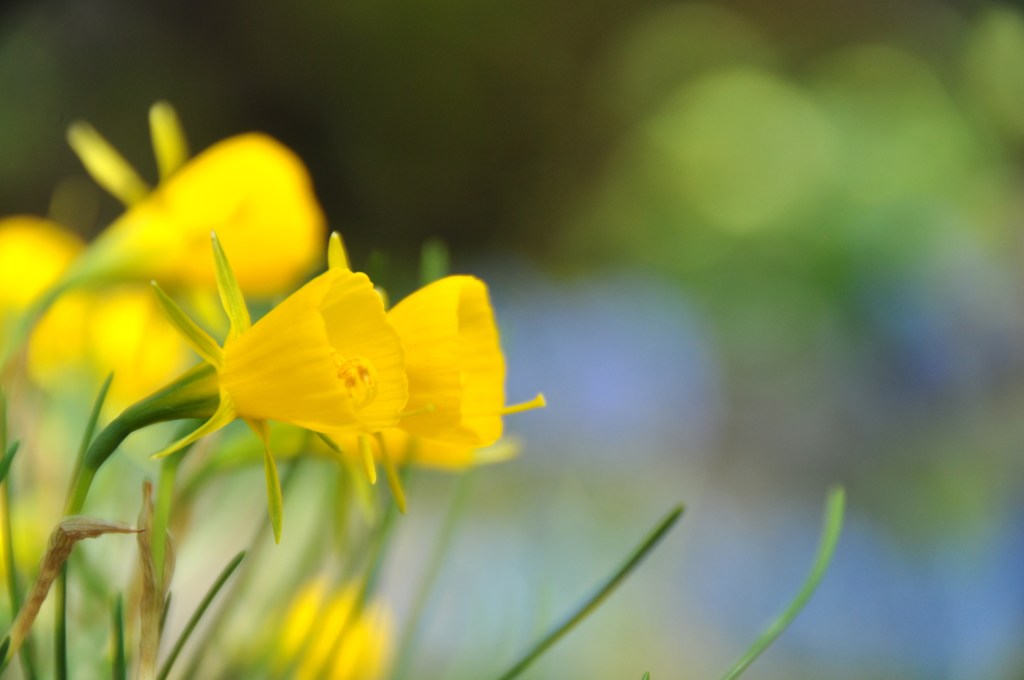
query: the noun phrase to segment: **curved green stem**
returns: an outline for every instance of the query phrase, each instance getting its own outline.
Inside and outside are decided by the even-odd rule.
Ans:
[[[90,444],[74,477],[65,508],[65,515],[73,515],[81,512],[96,473],[130,433],[156,423],[176,420],[209,418],[216,410],[220,400],[217,383],[217,371],[208,364],[200,364],[184,374],[179,379],[150,396],[125,410],[105,427]]]
[[[826,501],[822,533],[813,567],[800,590],[785,610],[768,627],[732,668],[722,676],[721,680],[735,680],[779,637],[799,614],[813,595],[828,568],[835,550],[842,528],[845,504],[845,494],[842,486],[831,489]]]
[[[500,680],[509,680],[519,675],[549,648],[572,629],[606,599],[615,589],[640,563],[653,549],[674,525],[684,511],[684,506],[680,504],[673,509],[656,527],[611,577],[580,606],[574,613],[553,629],[524,654],[518,662],[503,674],[499,676]]]

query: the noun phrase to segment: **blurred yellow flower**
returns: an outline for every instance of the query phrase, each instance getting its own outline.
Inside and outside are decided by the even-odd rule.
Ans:
[[[356,590],[352,585],[332,593],[321,579],[304,587],[292,602],[279,632],[274,676],[284,676],[298,680],[315,680],[322,677],[331,680],[376,680],[386,675],[392,653],[393,639],[393,622],[389,611],[382,604],[372,604],[356,612]]]
[[[75,124],[69,132],[69,140],[94,178],[128,205],[129,209],[98,237],[68,275],[73,282],[89,282],[106,279],[156,279],[169,286],[182,285],[212,286],[216,276],[208,251],[210,231],[215,231],[231,252],[236,276],[244,292],[264,297],[285,291],[313,267],[322,250],[325,234],[324,217],[314,195],[311,180],[300,159],[278,142],[262,134],[244,134],[219,142],[190,161],[184,163],[184,136],[167,104],[157,104],[152,112],[154,145],[164,179],[152,192],[100,134],[85,124]]]
[[[7,356],[17,350],[18,340],[13,337],[23,314],[37,299],[59,279],[70,263],[85,246],[73,233],[46,219],[29,216],[15,216],[0,219],[0,354]],[[74,345],[78,342],[78,335],[72,334],[65,337],[69,344]]]
[[[182,339],[166,321],[149,286],[126,284],[99,292],[73,292],[62,296],[36,326],[28,346],[28,370],[34,381],[49,388],[67,387],[69,381],[84,380],[91,386],[111,371],[115,376],[108,395],[108,404],[118,408],[143,398],[180,374],[194,356]]]
[[[15,216],[0,219],[0,315],[20,311],[26,307],[57,280],[83,248],[81,240],[70,231],[46,219],[30,216]]]

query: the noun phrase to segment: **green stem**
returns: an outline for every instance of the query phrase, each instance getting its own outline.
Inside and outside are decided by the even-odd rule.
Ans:
[[[202,677],[199,672],[208,650],[215,647],[216,638],[220,629],[232,612],[232,605],[238,600],[251,580],[255,565],[259,564],[259,556],[266,543],[263,539],[270,528],[269,517],[260,523],[249,542],[249,546],[245,552],[249,557],[241,568],[227,600],[215,613],[204,635],[205,644],[199,647],[182,677],[189,678]],[[282,492],[288,489],[300,466],[301,456],[285,469],[281,479]]]
[[[206,419],[213,415],[219,403],[216,370],[208,364],[201,364],[187,372],[173,383],[125,410],[106,426],[95,438],[88,447],[80,469],[76,472],[65,508],[65,515],[73,515],[81,512],[96,473],[130,433],[159,422],[197,418]]]
[[[120,592],[115,599],[112,614],[113,651],[112,670],[112,680],[127,680],[127,666],[125,648],[125,638],[123,608],[123,599]]]
[[[60,576],[57,580],[55,591],[54,652],[54,677],[58,680],[66,680],[68,676],[67,661],[66,599],[67,593],[67,562],[61,566]]]
[[[14,552],[11,517],[11,480],[9,476],[0,487],[0,503],[3,507],[3,522],[5,566],[8,593],[11,607],[12,619],[20,610],[23,602],[21,588],[18,580]],[[38,677],[35,664],[35,651],[31,636],[27,636],[20,648],[20,660],[24,675],[30,680],[34,680]]]
[[[166,680],[177,658],[204,614],[214,599],[242,561],[246,553],[242,551],[226,566],[209,590],[188,622],[172,649],[158,675],[156,680]]]
[[[398,645],[399,657],[395,664],[394,678],[401,679],[407,674],[420,631],[420,623],[438,577],[444,564],[464,510],[471,486],[474,472],[471,468],[459,477],[456,489],[444,519],[443,524],[428,561],[428,566],[417,587],[417,593]]]
[[[615,589],[639,564],[652,550],[674,525],[684,511],[684,507],[680,505],[674,508],[659,524],[610,578],[571,615],[542,638],[507,671],[499,676],[500,680],[509,680],[519,675],[549,648],[572,629],[606,599]]]
[[[72,480],[77,479],[84,464],[87,451],[93,439],[101,411],[106,399],[113,377],[113,373],[110,373],[102,385],[95,400],[81,440],[75,463],[73,469]],[[71,489],[69,489],[69,498],[71,494]]]
[[[845,504],[845,494],[842,487],[836,487],[830,490],[826,501],[822,531],[815,561],[809,574],[798,593],[785,610],[764,631],[755,642],[731,669],[722,676],[721,680],[735,680],[779,637],[799,614],[815,592],[828,568],[835,550],[842,529]]]
[[[151,549],[153,557],[158,589],[160,593],[166,592],[168,584],[164,583],[164,574],[166,547],[166,542],[176,475],[179,466],[183,455],[174,455],[163,459],[162,462],[153,521],[151,541]]]

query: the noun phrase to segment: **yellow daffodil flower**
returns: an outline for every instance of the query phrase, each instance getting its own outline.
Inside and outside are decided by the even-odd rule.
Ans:
[[[411,294],[388,312],[387,319],[401,337],[409,383],[409,399],[396,431],[382,429],[375,432],[376,437],[357,436],[353,447],[348,433],[327,432],[339,451],[357,451],[369,481],[376,482],[375,458],[383,462],[391,490],[400,510],[405,511],[405,498],[396,469],[397,451],[420,450],[425,455],[413,457],[416,462],[433,459],[450,467],[460,467],[473,459],[477,450],[496,444],[503,431],[502,416],[545,406],[545,398],[539,394],[527,403],[505,406],[505,363],[487,287],[481,280],[470,276],[447,276]],[[348,271],[349,264],[340,235],[333,233],[329,243],[329,263],[332,270]],[[337,440],[349,440],[342,446]]]
[[[351,431],[373,433],[395,426],[409,396],[403,353],[397,333],[387,322],[381,298],[365,275],[334,267],[298,290],[254,324],[216,235],[214,242],[218,289],[232,326],[223,348],[190,320],[158,286],[157,294],[167,316],[190,344],[216,371],[220,405],[212,417],[195,431],[154,456],[167,456],[238,418],[246,419],[266,444],[265,464],[275,536],[279,536],[281,498],[276,466],[270,453],[266,420],[286,422],[318,432]]]
[[[295,672],[287,676],[300,680],[323,678],[334,680],[375,680],[386,675],[392,653],[393,624],[391,614],[382,604],[371,604],[356,612],[357,598],[356,587],[348,586],[332,594],[324,581],[320,580],[305,586],[295,598],[284,617],[282,627],[277,634],[276,675],[291,669]]]
[[[129,165],[92,127],[80,122],[69,129],[69,141],[97,182],[125,203],[129,209],[96,239],[82,259],[69,271],[69,280],[90,282],[102,278],[158,280],[165,285],[212,285],[215,275],[208,253],[208,236],[215,230],[231,253],[239,285],[250,295],[271,295],[283,291],[311,269],[321,251],[325,231],[323,215],[313,193],[312,184],[304,165],[292,152],[273,139],[261,134],[244,134],[219,142],[187,162],[187,145],[173,110],[166,104],[156,104],[151,111],[152,135],[162,181],[152,192]]]
[[[409,378],[409,402],[399,427],[409,433],[437,443],[473,448],[491,445],[499,439],[503,430],[502,415],[545,405],[541,394],[527,404],[505,407],[505,363],[486,285],[477,278],[469,276],[448,276],[426,286],[407,297],[388,312],[388,320],[397,331],[404,347]]]

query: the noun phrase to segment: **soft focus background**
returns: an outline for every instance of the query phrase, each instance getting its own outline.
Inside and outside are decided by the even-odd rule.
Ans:
[[[676,500],[689,504],[682,524],[623,589],[531,671],[531,678],[709,678],[724,671],[796,589],[811,561],[826,488],[845,483],[851,509],[832,571],[800,620],[750,672],[749,678],[1024,678],[1024,455],[1024,15],[1010,6],[917,0],[674,3],[655,0],[464,1],[270,0],[158,3],[104,0],[33,0],[0,8],[0,213],[49,213],[87,234],[101,228],[119,212],[114,200],[92,193],[63,135],[70,121],[88,119],[153,178],[145,111],[163,98],[177,106],[195,151],[241,130],[267,131],[298,152],[309,166],[331,225],[344,233],[357,264],[372,261],[401,293],[408,289],[422,240],[437,235],[449,243],[455,271],[479,274],[491,283],[510,364],[509,399],[547,392],[550,408],[509,419],[525,448],[514,462],[476,470],[468,492],[466,515],[435,597],[412,677],[467,679],[491,676],[588,592]],[[401,616],[456,484],[449,475],[417,475],[383,589]],[[258,471],[239,485],[230,507],[207,504],[211,522],[240,523],[225,555],[243,547],[264,503]],[[182,555],[180,578],[204,585],[220,566],[195,549]],[[316,532],[318,512],[295,500],[291,530]],[[286,579],[284,547],[261,558]]]

